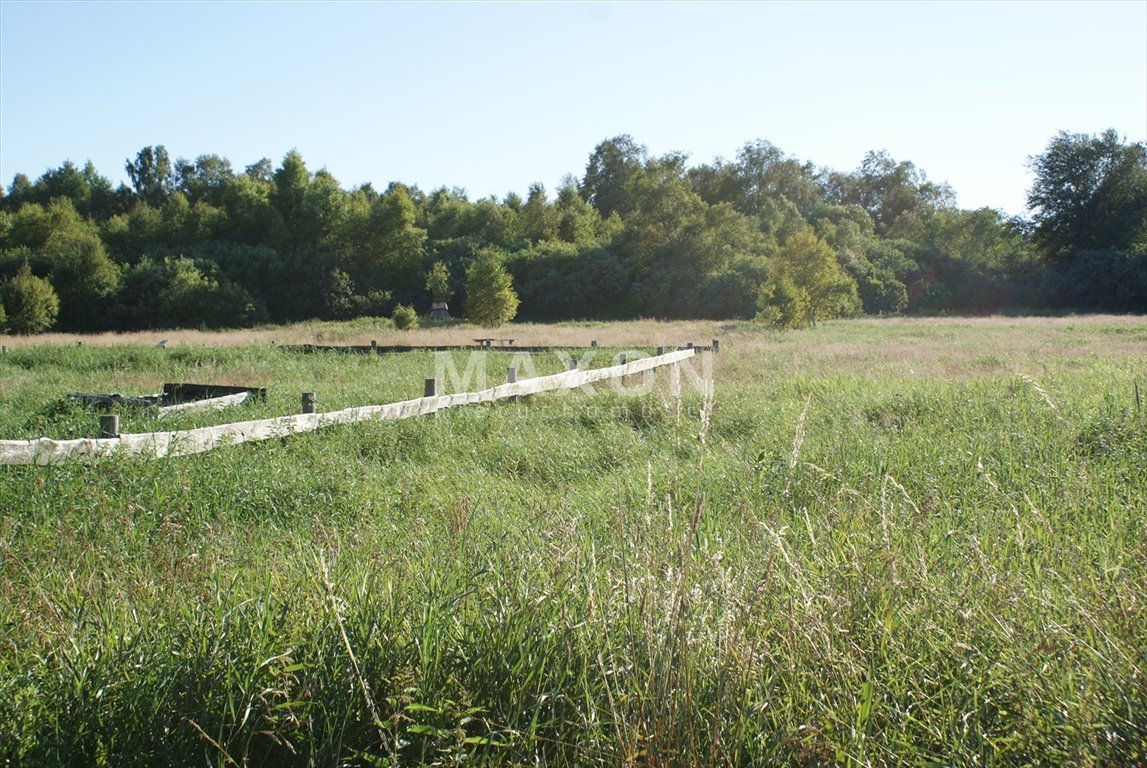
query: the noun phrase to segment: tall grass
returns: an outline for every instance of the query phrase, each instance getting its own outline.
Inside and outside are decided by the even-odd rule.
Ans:
[[[289,765],[1129,765],[1147,762],[1147,415],[1135,404],[1133,384],[1147,385],[1143,320],[1109,318],[1066,327],[1067,321],[834,323],[786,336],[732,326],[723,333],[712,401],[689,387],[678,398],[662,381],[650,395],[578,392],[440,413],[433,419],[346,427],[162,462],[108,461],[95,466],[0,468],[0,761],[13,765],[132,764]],[[416,395],[433,361],[416,353],[379,359],[283,355],[260,346],[191,349],[182,363],[159,350],[15,349],[0,359],[6,430],[29,428],[9,414],[10,403],[47,408],[62,383],[235,372],[273,388],[266,410],[297,408],[297,390],[312,388],[340,407]]]

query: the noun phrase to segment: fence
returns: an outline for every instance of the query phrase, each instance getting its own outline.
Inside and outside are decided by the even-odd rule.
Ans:
[[[377,341],[371,341],[370,345],[322,345],[314,344],[292,345],[277,345],[278,349],[287,352],[307,354],[318,353],[333,353],[353,355],[376,355],[409,352],[472,350],[476,349],[516,353],[526,352],[537,353],[582,349],[583,345],[525,345],[515,344],[515,339],[487,339],[474,339],[474,344],[404,345],[379,345]],[[685,347],[676,347],[677,349],[688,348],[698,351],[719,352],[719,339],[713,339],[709,345],[690,343]],[[589,346],[596,349],[598,342],[592,339]]]
[[[593,383],[641,373],[664,366],[675,365],[694,355],[694,349],[690,348],[598,369],[571,371],[521,380],[478,391],[426,396],[421,398],[382,405],[356,407],[323,413],[306,413],[181,431],[118,435],[114,437],[57,441],[47,438],[32,440],[0,440],[0,464],[12,465],[25,464],[47,465],[74,462],[92,462],[111,455],[137,455],[147,458],[160,458],[195,454],[245,442],[272,439],[316,430],[327,426],[373,420],[397,420],[429,414],[449,408],[566,389],[574,389]]]

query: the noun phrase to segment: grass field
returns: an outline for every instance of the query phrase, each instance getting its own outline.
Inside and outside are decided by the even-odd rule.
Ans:
[[[442,412],[432,418],[348,426],[165,461],[109,460],[90,466],[0,467],[0,765],[543,765],[550,766],[965,765],[1145,765],[1147,749],[1147,317],[844,320],[781,335],[747,324],[653,322],[512,327],[517,343],[600,344],[593,366],[605,365],[616,351],[721,339],[711,400],[689,385],[675,398],[661,373],[653,390],[573,392]],[[456,343],[480,334],[457,327],[398,333],[362,323],[305,325],[228,334],[174,333],[167,349],[153,348],[160,336],[0,338],[0,439],[94,436],[96,416],[59,401],[66,391],[154,393],[165,380],[267,386],[267,403],[164,421],[124,410],[122,431],[150,431],[294,413],[302,391],[316,391],[322,410],[416,398],[436,365],[432,352],[366,357],[290,354],[269,344]],[[538,374],[562,370],[557,356],[534,355]],[[489,371],[502,373],[511,356],[490,354]]]

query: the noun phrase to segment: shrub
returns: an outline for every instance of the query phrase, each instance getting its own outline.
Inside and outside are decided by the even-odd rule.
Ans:
[[[28,264],[24,263],[13,277],[6,281],[0,289],[0,297],[7,315],[7,327],[11,332],[19,334],[35,334],[49,329],[55,324],[59,311],[59,300],[50,283],[46,279],[34,277]]]
[[[354,282],[345,271],[335,268],[329,274],[323,296],[328,318],[338,320],[346,320],[366,315],[381,316],[385,305],[391,301],[391,293],[387,291],[370,291],[365,295],[356,293]]]
[[[198,262],[186,257],[164,258],[160,261],[145,256],[138,264],[125,271],[120,296],[123,325],[129,328],[171,328],[200,326],[212,328],[249,326],[265,318],[265,311],[245,289],[222,276],[217,266],[209,262]]]
[[[399,304],[394,309],[392,315],[392,321],[395,328],[399,330],[408,330],[418,327],[418,317],[416,312],[412,306]]]
[[[758,305],[760,309],[755,319],[782,328],[793,328],[805,323],[809,315],[809,298],[807,293],[784,275],[778,278],[766,281],[761,287],[758,294]]]

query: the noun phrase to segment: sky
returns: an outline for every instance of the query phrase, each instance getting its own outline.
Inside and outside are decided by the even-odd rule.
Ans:
[[[7,187],[18,172],[33,179],[66,161],[89,162],[115,183],[127,180],[123,164],[145,146],[164,144],[173,159],[217,153],[239,170],[267,156],[276,167],[288,151],[297,149],[312,172],[326,167],[347,190],[368,182],[380,191],[395,180],[427,190],[462,187],[472,199],[526,192],[536,181],[552,195],[567,173],[580,178],[597,143],[627,133],[654,155],[683,151],[693,165],[734,158],[743,145],[763,138],[797,160],[840,171],[857,169],[867,151],[882,150],[953,187],[960,208],[989,207],[1021,215],[1032,179],[1027,163],[1059,132],[1096,133],[1113,128],[1128,141],[1147,141],[1147,0],[1071,2],[513,2],[60,2],[0,0],[0,184]]]

